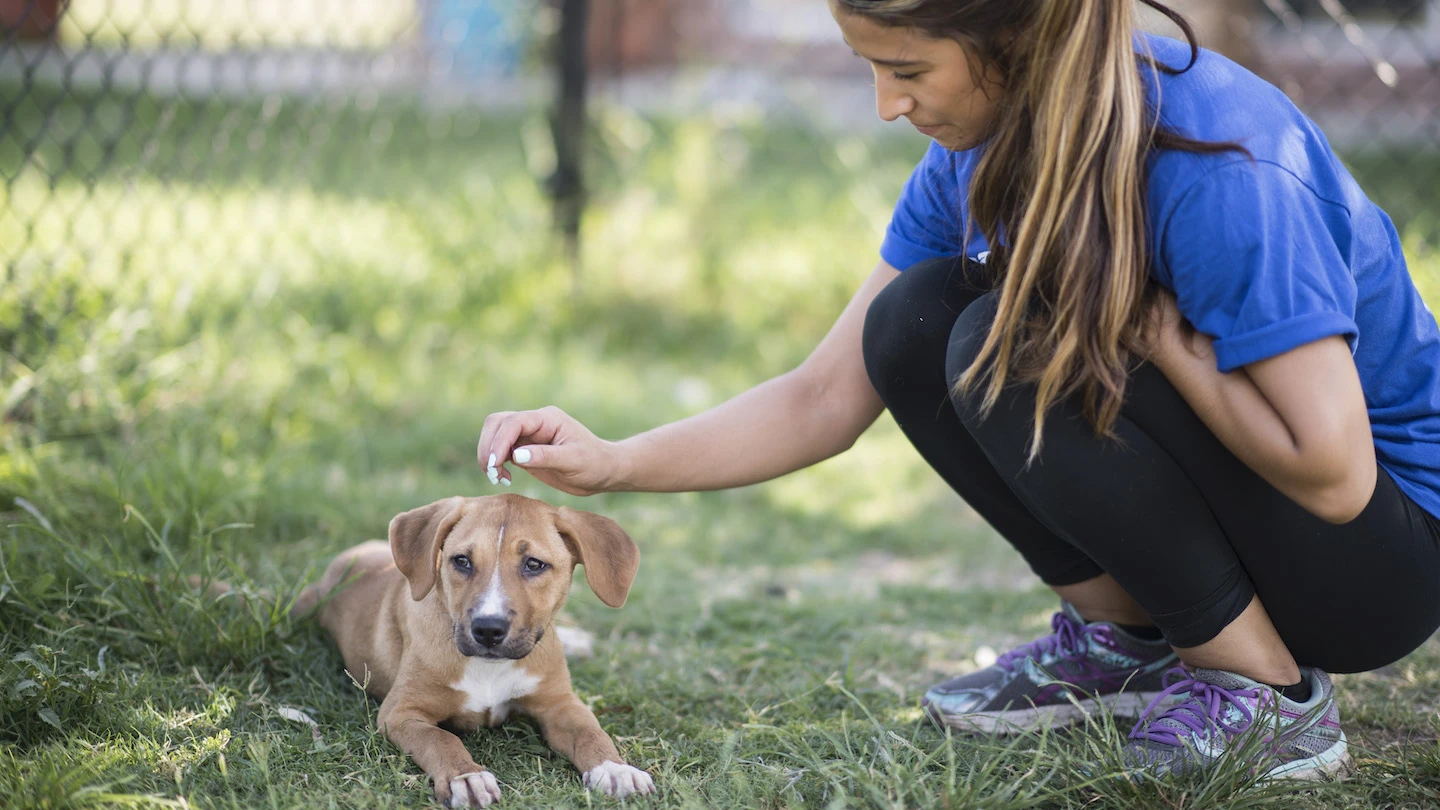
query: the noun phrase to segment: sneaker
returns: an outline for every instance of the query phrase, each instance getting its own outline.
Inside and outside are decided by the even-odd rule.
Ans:
[[[1310,699],[1302,704],[1281,695],[1276,689],[1237,674],[1216,670],[1177,667],[1166,673],[1166,682],[1174,679],[1153,702],[1131,733],[1124,757],[1143,775],[1159,776],[1207,768],[1217,762],[1227,750],[1241,750],[1242,736],[1253,727],[1265,742],[1257,751],[1265,771],[1261,779],[1285,778],[1314,779],[1343,775],[1351,766],[1346,737],[1340,726],[1331,680],[1323,671],[1303,666],[1300,671],[1312,688]]]
[[[1083,720],[1096,705],[1103,705],[1118,716],[1134,718],[1161,692],[1163,673],[1178,661],[1166,640],[1143,640],[1108,622],[1086,622],[1070,604],[1064,603],[1052,620],[1052,633],[1001,655],[993,666],[930,687],[921,703],[935,720],[961,731],[1006,734],[1067,725]]]

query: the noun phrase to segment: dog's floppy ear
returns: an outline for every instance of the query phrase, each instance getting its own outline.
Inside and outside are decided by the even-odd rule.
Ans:
[[[640,554],[638,547],[625,531],[613,520],[593,513],[561,507],[556,510],[556,526],[586,570],[586,579],[591,589],[602,602],[611,607],[620,608],[625,602],[639,566]]]
[[[438,574],[441,548],[445,538],[462,516],[463,497],[456,496],[432,503],[397,515],[390,523],[388,534],[391,551],[397,567],[409,582],[413,600],[422,600],[433,588]]]

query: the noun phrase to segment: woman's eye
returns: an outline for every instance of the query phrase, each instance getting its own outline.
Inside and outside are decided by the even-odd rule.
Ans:
[[[472,564],[468,557],[462,555],[458,555],[452,558],[452,561],[456,568],[464,572],[472,570]]]
[[[535,574],[542,572],[550,566],[546,563],[533,557],[528,559],[524,562],[523,569],[526,573]]]
[[[916,73],[908,73],[908,74],[896,72],[892,72],[892,77],[897,80],[902,81],[914,80],[920,74]]]

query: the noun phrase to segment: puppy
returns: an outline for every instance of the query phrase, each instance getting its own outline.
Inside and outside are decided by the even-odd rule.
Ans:
[[[453,497],[400,514],[390,522],[388,544],[373,540],[339,554],[317,584],[303,591],[294,610],[303,611],[320,605],[319,620],[336,641],[348,670],[381,703],[377,721],[382,731],[432,778],[436,800],[451,807],[486,807],[502,795],[493,773],[474,761],[456,733],[499,724],[514,710],[534,716],[548,744],[578,767],[586,787],[617,797],[654,792],[651,775],[626,764],[592,712],[574,693],[553,619],[567,598],[575,564],[585,565],[587,583],[605,605],[621,607],[639,566],[639,549],[618,524],[608,518],[511,494],[472,498]]]

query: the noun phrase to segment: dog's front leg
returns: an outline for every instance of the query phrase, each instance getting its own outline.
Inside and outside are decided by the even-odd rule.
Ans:
[[[647,772],[628,765],[621,758],[612,740],[601,727],[593,712],[571,693],[567,698],[533,712],[547,742],[554,750],[570,759],[582,774],[585,787],[619,798],[634,794],[649,794],[655,791],[653,779]]]
[[[492,773],[475,763],[462,741],[456,735],[437,726],[438,719],[421,705],[407,701],[393,691],[382,704],[377,723],[388,738],[410,756],[432,780],[436,800],[449,807],[485,807],[501,798],[500,788]]]

